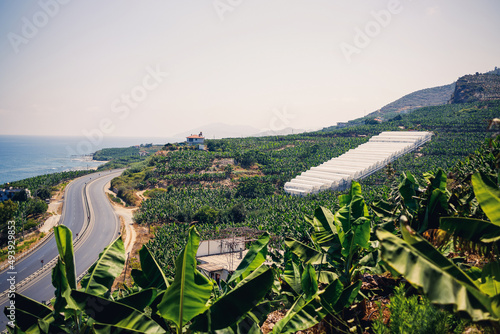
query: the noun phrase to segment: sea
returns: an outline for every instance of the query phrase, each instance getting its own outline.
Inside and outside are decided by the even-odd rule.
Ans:
[[[42,136],[22,136],[0,135],[0,185],[10,182],[45,174],[74,170],[82,170],[95,168],[104,163],[92,160],[91,154],[102,148],[130,147],[136,145],[151,143],[161,145],[182,141],[182,138],[142,137],[111,137],[93,138]]]

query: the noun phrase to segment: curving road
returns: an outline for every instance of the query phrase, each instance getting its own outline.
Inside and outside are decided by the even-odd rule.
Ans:
[[[75,245],[75,257],[77,276],[83,274],[97,259],[99,255],[108,244],[118,236],[120,224],[118,219],[104,192],[104,187],[111,179],[120,175],[123,170],[115,170],[110,172],[93,173],[75,180],[66,187],[63,210],[62,223],[72,230],[75,242],[77,232],[80,239]],[[16,282],[20,282],[42,267],[41,259],[46,264],[58,255],[55,239],[53,236],[34,252],[16,263],[15,273]],[[51,270],[45,270],[44,272],[20,288],[16,292],[20,293],[38,301],[50,300],[54,295],[54,288],[51,282]],[[4,329],[8,323],[3,311],[8,302],[7,296],[1,295],[0,300],[0,329]],[[0,273],[0,292],[9,289],[7,280],[12,274],[12,270]],[[84,191],[86,192],[89,203],[91,221],[88,223],[86,206],[84,200]]]

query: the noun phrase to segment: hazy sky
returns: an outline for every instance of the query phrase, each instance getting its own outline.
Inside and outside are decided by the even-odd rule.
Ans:
[[[464,74],[489,71],[500,64],[500,0],[389,1],[305,0],[151,0],[147,1],[115,0],[63,0],[15,1],[0,0],[0,134],[77,135],[99,131],[108,136],[167,136],[215,122],[249,125],[261,129],[289,127],[308,129],[316,129],[365,115],[404,95],[420,89],[451,83]]]

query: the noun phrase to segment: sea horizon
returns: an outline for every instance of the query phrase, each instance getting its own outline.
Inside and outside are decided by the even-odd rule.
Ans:
[[[143,144],[151,144],[163,145],[170,142],[179,142],[181,138],[157,137],[115,137],[87,138],[80,136],[9,135],[0,135],[0,185],[10,182],[16,181],[31,177],[47,174],[72,170],[94,169],[105,162],[92,160],[90,155],[103,148],[126,147]]]

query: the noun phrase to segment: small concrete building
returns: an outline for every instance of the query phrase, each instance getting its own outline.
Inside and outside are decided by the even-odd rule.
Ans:
[[[31,194],[29,189],[16,189],[11,187],[7,189],[0,189],[0,202],[2,202],[11,199],[16,195],[14,194],[21,192],[21,191],[25,191],[27,195],[28,198],[31,198]]]
[[[205,275],[219,282],[221,279],[227,281],[227,279],[237,268],[248,251],[245,246],[245,238],[241,237],[233,237],[224,239],[210,240],[202,241],[199,246],[196,257],[200,264],[196,267]]]
[[[192,145],[203,145],[205,137],[204,139],[202,132],[200,132],[199,135],[192,135],[187,137],[187,144]]]

